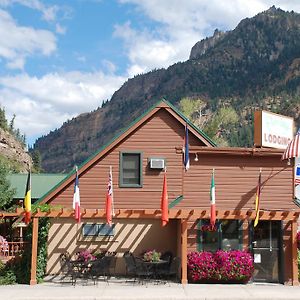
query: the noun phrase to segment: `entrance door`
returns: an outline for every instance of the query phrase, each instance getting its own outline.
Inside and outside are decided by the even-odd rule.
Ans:
[[[282,282],[282,270],[281,264],[282,242],[282,238],[281,221],[259,221],[257,226],[254,229],[252,223],[252,249],[254,257],[254,268],[255,268],[253,280],[261,282],[272,282],[277,283]]]

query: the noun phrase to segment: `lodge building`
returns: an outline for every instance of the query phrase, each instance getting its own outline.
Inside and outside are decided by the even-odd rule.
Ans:
[[[121,257],[125,251],[130,251],[137,255],[147,249],[156,249],[160,251],[170,251],[181,258],[181,283],[188,283],[187,264],[187,254],[191,251],[214,251],[218,249],[245,249],[253,252],[255,265],[254,281],[274,282],[297,285],[298,280],[296,234],[299,209],[293,202],[293,168],[281,160],[282,150],[266,148],[218,148],[212,140],[192,124],[174,107],[166,101],[161,101],[137,120],[127,129],[78,168],[82,218],[82,222],[77,225],[73,217],[72,204],[75,176],[74,170],[42,198],[40,202],[64,207],[60,214],[52,215],[48,241],[48,257],[47,274],[56,274],[60,272],[59,256],[66,251],[73,254],[82,249],[116,251],[118,256],[117,273],[124,273],[124,263]],[[112,166],[115,215],[112,228],[106,228],[104,211],[110,165]],[[165,165],[167,169],[167,180],[169,204],[169,223],[162,228],[160,204]],[[210,209],[210,185],[213,168],[215,172],[216,203],[217,217],[217,230],[211,230],[209,225]],[[253,227],[255,199],[260,167],[262,171],[261,183],[260,218],[257,227]],[[182,161],[182,147],[187,123],[189,131],[189,146],[190,168],[185,172]]]

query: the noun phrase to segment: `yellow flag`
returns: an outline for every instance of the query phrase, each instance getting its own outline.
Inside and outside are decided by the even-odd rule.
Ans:
[[[260,169],[258,182],[257,189],[255,203],[255,211],[256,213],[254,223],[254,227],[256,227],[258,223],[259,219],[260,205],[260,201],[261,185],[261,167]]]
[[[26,188],[24,201],[25,213],[25,222],[27,225],[30,221],[31,215],[31,173],[30,170],[28,174]]]

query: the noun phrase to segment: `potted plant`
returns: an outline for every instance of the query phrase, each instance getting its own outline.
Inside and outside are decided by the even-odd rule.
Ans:
[[[89,262],[90,261],[95,260],[96,257],[87,249],[85,250],[83,250],[77,253],[77,260],[85,262]]]
[[[148,251],[144,252],[143,257],[144,260],[150,262],[156,262],[160,260],[161,255],[162,254],[154,249],[152,250],[146,250]]]

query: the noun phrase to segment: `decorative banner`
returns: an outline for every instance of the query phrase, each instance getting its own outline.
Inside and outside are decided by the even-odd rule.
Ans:
[[[296,198],[300,200],[300,157],[296,157],[295,160],[294,175],[295,179],[294,183],[295,191],[294,190],[295,198]]]

